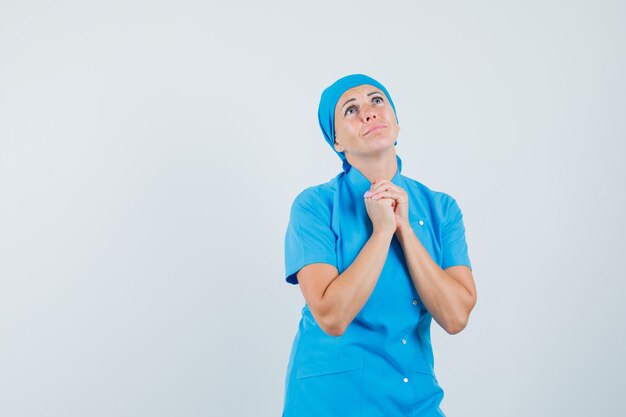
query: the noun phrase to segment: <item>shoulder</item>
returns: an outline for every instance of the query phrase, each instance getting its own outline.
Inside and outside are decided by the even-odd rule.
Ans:
[[[448,193],[442,191],[436,190],[428,186],[417,180],[404,176],[402,176],[404,183],[407,188],[407,192],[413,195],[417,195],[439,205],[445,206],[450,204],[456,200]]]
[[[316,185],[310,186],[299,192],[293,200],[292,207],[304,208],[309,207],[327,206],[331,205],[342,174],[340,174],[327,182]]]
[[[430,187],[417,180],[404,176],[402,176],[408,194],[428,203],[430,210],[436,213],[442,218],[446,218],[452,214],[459,210],[459,208],[455,198],[450,194]]]

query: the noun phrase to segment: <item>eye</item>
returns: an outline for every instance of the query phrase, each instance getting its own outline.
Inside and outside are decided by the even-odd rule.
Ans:
[[[384,100],[380,97],[377,96],[373,98],[372,101],[375,104],[379,104],[384,102]]]
[[[353,105],[351,106],[347,109],[346,110],[344,115],[346,116],[353,113],[353,111],[355,111],[357,110],[356,106]]]

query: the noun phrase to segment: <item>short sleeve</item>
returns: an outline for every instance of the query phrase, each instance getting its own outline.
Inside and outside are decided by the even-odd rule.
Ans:
[[[445,269],[452,266],[465,265],[472,269],[468,253],[468,249],[465,236],[465,230],[463,220],[463,216],[459,206],[454,198],[450,197],[448,207],[443,224],[444,224],[442,235],[442,263],[441,268]]]
[[[309,189],[301,193],[294,201],[291,208],[289,221],[285,237],[285,256],[286,282],[293,284],[298,284],[296,273],[304,266],[314,263],[327,263],[337,267],[336,250],[336,237],[331,227],[331,211],[330,203],[326,202],[313,190]]]

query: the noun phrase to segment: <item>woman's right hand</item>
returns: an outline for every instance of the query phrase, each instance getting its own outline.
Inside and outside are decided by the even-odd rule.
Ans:
[[[391,198],[382,198],[375,200],[369,197],[364,197],[367,214],[372,222],[374,233],[380,233],[392,235],[395,233],[397,225],[396,224],[396,217],[394,211],[395,200]]]

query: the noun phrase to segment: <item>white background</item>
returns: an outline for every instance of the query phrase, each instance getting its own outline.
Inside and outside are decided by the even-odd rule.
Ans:
[[[462,210],[479,299],[466,330],[452,337],[432,322],[435,369],[445,393],[442,408],[449,416],[495,417],[625,415],[624,388],[624,272],[626,188],[623,162],[626,148],[626,4],[622,1],[548,1],[264,2],[216,3],[209,1],[5,1],[0,2],[0,415],[9,417],[160,416],[279,416],[282,408],[285,372],[303,301],[299,288],[284,282],[283,241],[292,200],[303,188],[331,180],[341,169],[340,160],[323,139],[316,117],[319,95],[333,80],[350,73],[365,73],[383,82],[393,97],[402,129],[397,146],[405,175],[456,198]]]

